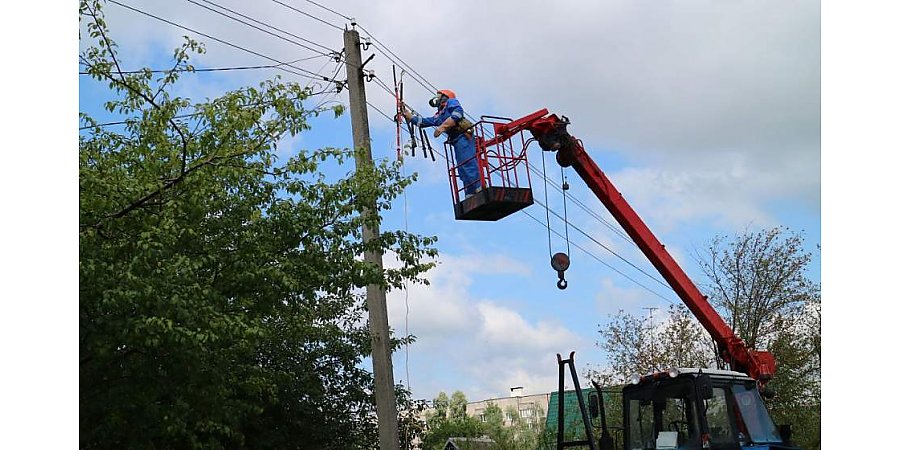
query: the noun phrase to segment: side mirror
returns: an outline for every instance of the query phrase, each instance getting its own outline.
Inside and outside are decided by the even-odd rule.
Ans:
[[[708,374],[700,374],[696,379],[696,386],[698,394],[701,399],[710,399],[714,397],[712,383],[711,379]]]
[[[599,415],[599,398],[596,392],[592,392],[589,396],[589,410],[591,418],[597,418]]]

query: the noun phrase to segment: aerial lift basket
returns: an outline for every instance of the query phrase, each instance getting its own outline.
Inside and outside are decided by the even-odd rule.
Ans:
[[[455,154],[449,144],[445,144],[445,152],[455,216],[456,220],[496,221],[533,204],[533,197],[526,151],[527,143],[522,131],[511,139],[496,139],[498,127],[510,123],[513,119],[491,116],[482,116],[480,121],[474,124],[472,128],[476,149],[475,158],[478,164],[478,173],[483,189],[470,196],[465,195],[465,187],[457,172],[457,167],[469,161],[456,161]]]

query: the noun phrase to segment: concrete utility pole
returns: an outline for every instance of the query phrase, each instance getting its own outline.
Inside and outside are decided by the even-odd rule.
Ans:
[[[373,369],[375,381],[376,413],[378,422],[379,444],[380,450],[399,450],[398,412],[396,402],[385,291],[379,285],[368,285],[366,289],[372,350]],[[364,168],[373,166],[370,144],[370,139],[360,45],[359,33],[355,30],[344,30],[344,43],[350,103],[350,111],[357,173]],[[376,265],[379,269],[383,268],[381,252],[368,251],[364,252],[364,262]],[[380,234],[378,226],[370,227],[363,224],[363,241],[367,242]],[[365,205],[364,215],[377,214],[376,204]]]

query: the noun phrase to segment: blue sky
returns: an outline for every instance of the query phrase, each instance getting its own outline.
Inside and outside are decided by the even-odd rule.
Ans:
[[[777,226],[805,231],[807,249],[816,255],[809,277],[821,279],[817,245],[821,240],[820,10],[816,2],[681,2],[676,6],[653,1],[572,2],[547,11],[545,2],[477,5],[480,14],[457,17],[474,6],[351,1],[329,2],[328,6],[355,19],[370,33],[431,83],[455,90],[468,114],[519,117],[544,107],[571,118],[570,133],[582,139],[588,152],[697,283],[704,281],[692,257],[716,235]],[[663,297],[658,296],[572,246],[568,290],[559,291],[549,261],[544,210],[537,204],[527,210],[538,222],[520,213],[495,223],[455,222],[443,162],[409,157],[405,168],[421,177],[385,216],[385,226],[438,236],[439,266],[429,275],[433,285],[388,294],[391,327],[418,336],[417,344],[394,355],[395,380],[410,384],[416,397],[431,399],[440,391],[463,390],[471,400],[506,395],[510,386],[524,386],[528,394],[553,390],[557,377],[555,354],[575,351],[580,372],[604,364],[596,345],[598,327],[620,308],[635,315],[679,301],[674,294],[570,228],[571,241]],[[122,2],[205,33],[286,61],[312,56],[310,52],[186,2],[171,0],[151,3]],[[187,32],[109,3],[105,11],[125,69],[168,67],[168,56]],[[343,45],[340,31],[274,3],[221,1],[221,5],[339,51]],[[275,75],[277,69],[184,74],[177,93],[198,101]],[[282,144],[282,154],[325,146],[351,147],[350,118],[325,115],[314,120],[312,130]],[[637,266],[659,278],[637,249],[583,210],[569,202],[569,221]],[[195,35],[207,44],[207,53],[194,58],[196,68],[271,64],[258,57]],[[394,125],[373,109],[368,110],[375,158],[395,158]],[[104,121],[97,99],[106,90],[80,76],[78,107]],[[615,222],[570,169],[571,194],[611,223]],[[430,92],[407,76],[406,97],[413,107],[426,112]],[[341,27],[348,21],[303,0],[286,3]],[[394,100],[375,83],[367,84],[367,95],[374,106],[390,115]],[[392,84],[390,58],[378,51],[369,66],[388,85]],[[297,63],[308,71],[330,73],[336,68],[323,57]],[[562,213],[562,197],[551,189],[549,206]],[[532,173],[535,197],[543,202],[543,181]],[[547,155],[550,178],[559,183],[559,169]],[[535,145],[528,151],[533,165],[541,168],[540,154]],[[565,242],[553,235],[553,251],[565,251]],[[306,83],[310,80],[282,73],[285,79]],[[552,219],[551,227],[564,233],[561,221]],[[346,90],[335,99],[346,104]],[[333,170],[352,171],[352,164]]]

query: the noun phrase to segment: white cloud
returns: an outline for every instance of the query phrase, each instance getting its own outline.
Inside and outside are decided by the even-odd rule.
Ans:
[[[417,336],[417,341],[409,350],[413,364],[428,365],[428,370],[454,376],[461,385],[453,388],[432,379],[422,380],[411,374],[416,395],[431,399],[440,390],[462,390],[472,399],[494,397],[507,394],[509,386],[524,385],[535,392],[553,390],[556,380],[555,353],[590,347],[589,342],[556,322],[528,320],[518,312],[499,303],[498,299],[479,298],[471,294],[473,275],[507,278],[512,283],[531,274],[527,267],[505,255],[473,253],[459,256],[442,255],[440,264],[428,275],[431,286],[410,286],[407,299],[407,292],[397,291],[389,293],[389,319],[396,332],[402,335],[408,325],[410,334]],[[397,361],[405,361],[405,351],[394,356]]]

